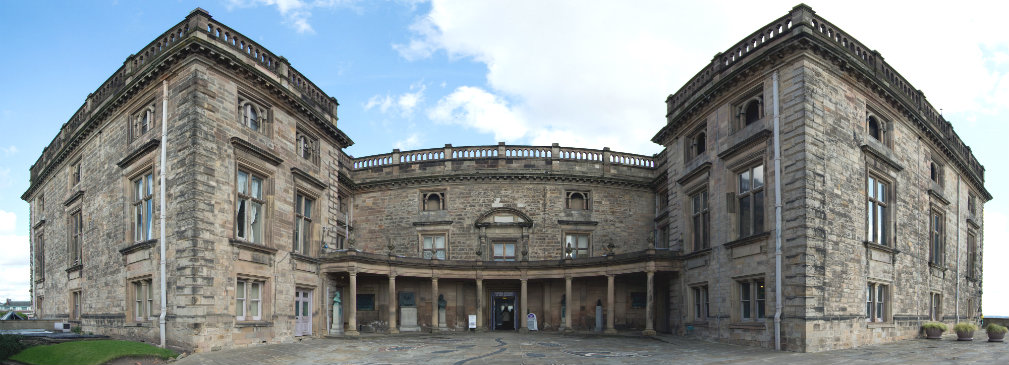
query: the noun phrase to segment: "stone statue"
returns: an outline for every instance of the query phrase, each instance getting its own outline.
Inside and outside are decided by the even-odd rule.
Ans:
[[[334,293],[336,294],[335,295],[333,299],[334,303],[334,305],[339,305],[342,303],[341,296],[340,292],[338,291]]]
[[[343,321],[342,304],[341,293],[338,289],[334,295],[333,300],[332,311],[332,315],[333,321],[330,330],[330,334],[343,334],[344,330],[343,325]]]
[[[447,301],[445,300],[443,295],[439,294],[438,301],[438,308],[441,309],[445,309],[447,305]]]

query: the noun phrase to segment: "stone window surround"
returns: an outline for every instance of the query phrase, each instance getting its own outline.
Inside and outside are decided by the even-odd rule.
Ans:
[[[735,102],[731,103],[730,116],[730,134],[739,131],[751,124],[758,124],[766,118],[764,98],[764,89],[763,80],[759,81],[739,98]],[[758,118],[754,121],[750,123],[746,123],[746,108],[753,101],[757,101],[758,111]]]
[[[75,205],[68,207],[67,222],[67,249],[69,262],[68,267],[72,269],[83,265],[83,260],[82,256],[83,252],[84,224],[84,219],[83,212],[79,199]]]
[[[685,204],[687,221],[686,227],[689,232],[690,252],[695,252],[706,249],[711,247],[710,226],[711,200],[710,191],[708,187],[708,181],[704,180],[702,183],[690,188],[687,192],[687,203]],[[705,194],[705,206],[702,210],[695,212],[694,199],[701,194]],[[701,219],[701,223],[703,230],[700,245],[697,241],[695,222],[697,218]]]
[[[34,229],[34,233],[35,239],[33,247],[34,249],[34,271],[35,275],[34,280],[37,283],[45,281],[45,250],[44,227],[43,225]]]
[[[145,274],[128,279],[127,294],[128,307],[127,322],[145,322],[155,320],[155,312],[159,309],[154,306],[153,274]],[[137,285],[140,286],[142,293],[145,297],[137,298]]]
[[[894,224],[892,224],[894,215],[895,198],[893,193],[896,191],[892,180],[886,175],[879,174],[874,171],[869,171],[866,176],[865,184],[863,185],[866,189],[866,242],[888,247],[892,247],[895,240]],[[880,235],[880,242],[877,242],[877,235],[878,223],[881,218],[883,222],[882,226],[883,231]],[[878,200],[879,194],[878,188],[881,183],[883,186],[883,201]],[[882,207],[883,217],[878,218],[876,207]],[[868,191],[870,182],[873,182],[872,191]],[[872,223],[869,220],[870,214],[873,219]]]
[[[565,209],[570,210],[579,210],[588,211],[592,210],[592,203],[591,205],[592,196],[591,191],[587,190],[571,189],[565,189]],[[572,206],[572,199],[577,196],[581,197],[580,198],[582,203],[580,207]],[[575,202],[577,206],[577,199]]]
[[[160,181],[156,165],[158,148],[145,149],[146,151],[132,159],[121,166],[123,171],[121,177],[125,201],[130,202],[123,207],[123,213],[125,217],[130,217],[125,221],[124,241],[134,243],[150,241],[155,239],[153,232],[156,232],[158,228],[158,222],[157,218],[160,213],[156,197],[160,190]],[[136,226],[134,209],[135,195],[133,184],[135,180],[148,173],[152,175],[152,192],[150,200],[152,207],[152,212],[150,217],[151,223],[151,237],[144,240],[137,240],[135,230]]]
[[[81,312],[83,308],[83,299],[82,290],[79,288],[71,290],[68,296],[69,320],[79,322],[81,317]]]
[[[966,277],[969,279],[976,279],[977,275],[976,273],[979,259],[978,256],[979,247],[977,247],[977,235],[975,230],[969,228],[967,235],[967,273]]]
[[[320,141],[316,134],[309,131],[301,126],[298,126],[296,130],[295,147],[295,151],[300,160],[306,160],[312,163],[313,165],[318,166],[320,162],[321,146]],[[308,155],[306,157],[306,150]]]
[[[929,307],[928,311],[930,320],[935,321],[942,321],[941,300],[941,294],[936,292],[929,292]]]
[[[579,229],[563,230],[562,237],[562,247],[563,257],[566,258],[578,259],[583,258],[592,257],[593,248],[592,230]],[[586,246],[584,250],[584,256],[578,254],[579,248],[577,242],[577,237],[586,237]],[[571,252],[567,252],[570,244]],[[570,241],[569,238],[574,238],[575,241]]]
[[[146,102],[139,104],[129,116],[127,128],[130,143],[140,140],[148,133],[152,133],[160,124],[160,108],[157,107],[157,100],[161,97],[160,93],[157,95],[148,97]],[[146,126],[144,121],[146,117]]]
[[[692,128],[690,133],[687,133],[684,138],[684,163],[688,162],[707,152],[710,146],[708,142],[707,121],[705,120],[700,122],[700,124]]]
[[[731,318],[733,323],[743,323],[762,322],[766,320],[767,298],[767,289],[765,275],[763,274],[733,277],[732,312]],[[749,317],[745,317],[744,305],[749,306]],[[742,295],[745,289],[749,295],[748,299]],[[760,311],[760,304],[763,304],[764,310]]]
[[[941,188],[945,186],[945,164],[940,154],[932,152],[929,161],[929,178],[932,184],[934,184]],[[941,189],[937,189],[937,190],[941,191]]]
[[[865,316],[867,323],[892,323],[892,313],[891,309],[892,303],[892,292],[890,283],[875,281],[868,280],[866,290],[865,292],[867,296],[866,301],[867,306]],[[882,291],[882,303],[880,303],[879,295]],[[881,309],[883,313],[881,317],[878,313]],[[883,289],[880,291],[880,286]]]
[[[70,159],[71,162],[67,165],[68,186],[71,191],[77,190],[81,183],[83,177],[82,174],[83,173],[82,169],[83,157],[79,151],[78,155]]]
[[[273,114],[271,105],[265,102],[263,98],[251,95],[254,93],[239,87],[236,103],[236,108],[237,122],[249,130],[262,134],[268,137],[272,137]],[[258,128],[254,130],[246,116],[248,108],[254,108],[258,122]]]
[[[300,187],[295,189],[294,199],[292,203],[294,210],[293,216],[294,222],[292,226],[292,252],[303,255],[310,256],[315,252],[318,230],[313,227],[315,221],[319,221],[318,213],[320,210],[318,196]],[[308,202],[312,205],[306,211],[303,204],[299,210],[298,206],[299,202]],[[303,237],[307,233],[308,238]],[[301,247],[302,244],[308,247]]]
[[[448,189],[425,189],[419,191],[420,195],[420,211],[442,211],[447,210],[446,193]],[[436,200],[438,206],[434,206]],[[428,204],[430,199],[431,205]]]
[[[258,154],[248,153],[257,151],[246,151],[245,147],[234,143],[235,163],[234,170],[231,175],[233,191],[232,195],[237,198],[233,203],[233,207],[230,214],[232,218],[228,220],[232,223],[231,231],[234,240],[274,248],[272,240],[274,200],[275,195],[274,191],[276,171],[273,167],[282,161],[270,161],[259,158]],[[238,206],[238,174],[239,170],[257,175],[263,179],[262,190],[263,211],[262,216],[263,222],[261,235],[263,240],[257,243],[250,242],[245,238],[238,238],[237,216]]]
[[[690,293],[687,300],[689,302],[687,307],[690,312],[687,318],[692,318],[694,323],[706,323],[711,316],[710,309],[710,296],[708,282],[706,282],[691,284],[690,287]]]
[[[944,264],[946,235],[948,230],[946,228],[946,215],[944,210],[932,204],[929,210],[929,251],[928,260],[930,265],[940,267]],[[937,217],[939,225],[937,225]]]
[[[766,162],[761,158],[732,169],[732,190],[734,191],[735,219],[735,223],[733,231],[737,239],[743,238],[763,233],[765,229],[767,221],[767,194],[767,177],[769,172],[766,166]],[[760,167],[762,186],[755,188],[752,186],[753,176],[750,176],[750,189],[744,192],[740,192],[741,187],[740,184],[743,173],[753,174],[758,166]],[[750,201],[751,213],[749,219],[749,232],[743,232],[743,215],[741,203],[744,197],[749,197]],[[756,217],[756,212],[760,212],[762,218],[760,227],[755,226],[757,222]],[[761,206],[757,208],[755,197],[759,194],[761,197]]]

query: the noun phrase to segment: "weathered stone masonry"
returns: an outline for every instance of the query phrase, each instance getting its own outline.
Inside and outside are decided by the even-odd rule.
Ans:
[[[32,204],[33,300],[40,317],[65,319],[92,332],[157,341],[160,244],[167,248],[167,343],[200,351],[292,340],[303,335],[355,335],[361,332],[462,331],[475,314],[478,330],[524,330],[526,313],[535,313],[539,330],[658,331],[766,347],[774,347],[775,281],[775,184],[781,184],[782,347],[794,351],[820,351],[915,337],[922,322],[932,317],[948,322],[979,319],[983,238],[984,170],[951,127],[883,58],[801,4],[719,55],[667,101],[667,122],[652,140],[666,148],[654,156],[560,146],[452,146],[355,158],[343,152],[354,142],[337,128],[337,104],[288,63],[198,9],[124,63],[67,122],[31,169],[31,185],[21,198]],[[166,240],[160,241],[158,168],[166,166]],[[781,175],[774,171],[775,114],[779,128]],[[150,175],[152,193],[138,193],[134,184]],[[332,311],[335,294],[340,293],[342,313]]]

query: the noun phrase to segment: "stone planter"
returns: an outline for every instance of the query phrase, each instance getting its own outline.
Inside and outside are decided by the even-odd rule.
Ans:
[[[972,341],[974,332],[972,331],[957,331],[958,341]]]
[[[941,339],[942,337],[943,330],[938,328],[926,328],[925,331],[926,335],[926,339]]]
[[[1003,342],[1006,334],[1005,332],[1001,333],[995,333],[989,332],[988,335],[988,342]]]

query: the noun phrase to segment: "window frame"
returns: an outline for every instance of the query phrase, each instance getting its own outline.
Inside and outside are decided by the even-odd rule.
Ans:
[[[887,148],[892,148],[892,137],[893,125],[890,118],[885,117],[880,113],[876,111],[876,107],[867,104],[863,130],[868,139],[872,139],[877,141],[883,146]],[[874,120],[877,125],[878,135],[873,135],[870,122]]]
[[[690,235],[691,247],[694,252],[710,248],[710,198],[709,191],[706,187],[696,191],[689,196],[690,216]],[[703,208],[698,206],[703,204]]]
[[[420,209],[422,212],[429,211],[442,211],[446,210],[446,202],[445,198],[446,192],[445,190],[433,190],[429,191],[420,191],[421,200],[420,205]],[[429,207],[432,209],[429,209],[428,202],[432,198],[438,198],[438,207]]]
[[[317,206],[315,197],[305,193],[300,190],[296,190],[294,202],[294,224],[292,228],[293,233],[292,252],[308,256],[312,254],[314,246],[313,241],[313,223]]]
[[[512,262],[517,261],[516,250],[518,245],[516,241],[511,241],[501,240],[499,241],[492,241],[491,246],[492,247],[491,254],[491,261]],[[512,254],[507,256],[507,249],[510,245],[512,249]],[[498,252],[499,244],[501,249],[501,255],[498,255],[499,251]]]
[[[746,96],[741,98],[733,104],[732,114],[733,112],[732,122],[733,132],[741,130],[752,124],[760,123],[766,116],[762,82],[745,94]],[[757,108],[757,118],[751,121],[747,117],[747,111],[752,102],[756,102]]]
[[[152,169],[148,169],[130,179],[130,188],[132,213],[131,218],[132,222],[131,227],[134,244],[135,243],[147,241],[153,239],[153,223],[155,211],[154,207],[155,175]],[[139,182],[147,187],[146,191],[137,190],[137,182]]]
[[[702,122],[699,126],[695,127],[690,133],[686,135],[684,140],[685,152],[685,162],[690,161],[708,151],[707,134],[707,122]]]
[[[235,176],[235,218],[234,222],[235,228],[234,233],[235,239],[252,244],[266,245],[268,211],[269,211],[267,186],[270,176],[243,166],[237,166]],[[248,215],[253,203],[257,203],[263,212],[258,212],[260,225],[258,237],[253,234],[252,239],[248,238],[254,227],[255,222],[250,223]],[[252,189],[254,177],[260,179],[259,192],[258,198],[254,194],[250,195]],[[239,182],[239,176],[243,173],[247,175],[245,189],[246,193],[242,193]],[[241,225],[239,222],[239,217],[243,217]],[[242,211],[242,216],[238,213]],[[241,210],[244,204],[244,210]]]
[[[893,234],[890,228],[891,225],[893,193],[892,183],[887,179],[882,179],[877,175],[871,173],[867,175],[865,186],[866,188],[866,241],[876,244],[889,247],[893,239]],[[884,188],[881,197],[879,189],[881,185]],[[881,227],[882,232],[878,231]],[[882,213],[880,218],[880,209]]]
[[[751,278],[736,279],[736,287],[738,290],[738,299],[736,303],[737,310],[736,313],[740,322],[756,322],[766,320],[766,293],[767,289],[764,277],[751,277]]]
[[[68,180],[70,188],[77,188],[81,184],[82,178],[82,163],[83,159],[82,156],[78,156],[69,164],[68,169]]]
[[[235,301],[236,309],[236,321],[261,321],[263,316],[263,293],[266,289],[266,284],[265,280],[252,278],[238,277],[236,281]],[[258,286],[258,296],[254,298],[252,295],[252,289]],[[256,309],[255,315],[250,315],[252,307]],[[242,287],[241,297],[239,293],[239,287]]]
[[[928,258],[931,265],[940,266],[944,264],[946,230],[945,213],[941,210],[933,206],[929,211],[929,254]]]
[[[940,158],[939,158],[934,154],[929,160],[930,181],[940,187],[945,187],[945,180],[944,176],[945,170],[945,166]]]
[[[885,323],[890,321],[890,285],[885,283],[871,282],[867,282],[866,291],[867,295],[866,302],[866,322],[875,323]]]
[[[968,230],[967,239],[967,277],[972,279],[977,277],[978,248],[977,243],[977,234],[972,230]]]
[[[763,160],[736,172],[734,181],[737,189],[735,202],[737,206],[737,223],[736,232],[738,238],[744,238],[764,233],[766,229],[766,209],[767,199],[766,194],[767,173]],[[761,186],[754,188],[755,175],[759,167]],[[745,190],[743,185],[744,175],[749,176],[748,186]],[[744,209],[743,203],[744,199],[749,199],[748,209]],[[758,196],[761,200],[758,208],[756,202]],[[757,215],[758,211],[760,219],[758,228]],[[748,210],[748,216],[746,210]]]
[[[138,140],[161,124],[157,112],[156,98],[152,98],[143,104],[132,113],[129,118],[129,139],[131,143]]]
[[[449,257],[448,247],[449,245],[447,233],[425,233],[420,235],[420,242],[419,246],[421,253],[421,258],[432,260],[447,260]],[[437,246],[437,238],[441,238],[442,247],[439,249]],[[431,238],[431,248],[427,248],[427,239]],[[438,252],[442,252],[442,257],[438,257]]]
[[[239,124],[252,131],[265,135],[270,136],[269,129],[271,118],[271,108],[268,104],[247,95],[241,91],[237,100],[237,115]],[[255,112],[255,119],[251,118],[250,112]],[[257,122],[254,127],[253,121]]]
[[[309,161],[313,164],[318,165],[320,161],[321,146],[318,138],[300,128],[296,129],[295,150],[296,153],[300,159]]]
[[[67,231],[69,236],[68,245],[68,256],[70,263],[69,267],[73,267],[83,264],[82,256],[83,236],[83,226],[84,224],[82,210],[79,206],[68,214],[68,227]]]
[[[137,280],[130,281],[130,286],[131,290],[129,298],[133,300],[133,316],[134,322],[150,321],[154,316],[153,293],[153,280],[150,278],[144,278]]]
[[[577,259],[591,257],[592,253],[592,243],[591,232],[579,231],[565,231],[564,236],[563,245],[562,249],[566,258]],[[579,238],[584,238],[585,247],[581,247],[579,240]],[[571,248],[571,253],[567,252],[569,247]],[[572,246],[572,238],[574,238],[574,243]]]
[[[70,313],[69,320],[74,321],[80,321],[81,317],[82,305],[82,290],[77,289],[71,291],[70,296]]]
[[[691,286],[691,296],[693,313],[692,313],[694,322],[707,322],[710,315],[710,301],[708,285],[697,285]]]
[[[34,264],[35,282],[41,282],[45,280],[45,233],[41,226],[35,230],[35,240],[34,251],[35,260]]]
[[[941,312],[941,293],[931,292],[929,294],[930,298],[928,304],[929,302],[929,316],[930,320],[935,321],[941,321],[943,320]]]

